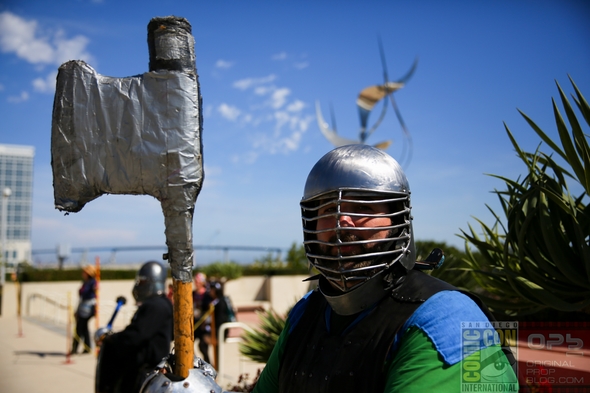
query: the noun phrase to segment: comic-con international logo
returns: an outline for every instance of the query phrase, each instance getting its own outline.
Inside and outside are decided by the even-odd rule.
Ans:
[[[508,362],[502,351],[497,350],[498,346],[511,347],[515,352],[518,335],[518,322],[461,322],[461,338],[463,357],[461,364],[461,392],[518,392],[518,384],[514,380],[512,367]]]

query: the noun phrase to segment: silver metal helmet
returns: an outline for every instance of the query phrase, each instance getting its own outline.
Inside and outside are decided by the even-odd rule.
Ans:
[[[415,251],[412,224],[409,184],[401,167],[393,158],[381,150],[367,145],[356,144],[339,147],[324,155],[311,170],[305,185],[301,206],[305,249],[309,262],[334,286],[343,292],[350,292],[375,277],[387,271],[397,262],[409,271],[415,263]]]
[[[140,393],[236,393],[226,391],[216,382],[217,372],[210,364],[195,356],[193,359],[193,364],[194,368],[191,368],[187,377],[183,379],[173,374],[173,367],[168,361],[175,356],[171,354],[160,362],[153,371],[148,374],[140,389]]]
[[[165,266],[155,261],[148,261],[141,266],[136,276],[135,282],[132,293],[137,302],[141,302],[152,296],[163,294],[165,291],[165,284],[167,276],[167,271]]]

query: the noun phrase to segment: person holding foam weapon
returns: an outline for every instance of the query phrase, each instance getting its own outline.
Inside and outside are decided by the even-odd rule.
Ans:
[[[98,393],[129,393],[138,392],[147,374],[155,368],[169,353],[173,335],[173,313],[172,304],[165,294],[166,270],[162,264],[154,261],[149,261],[142,265],[137,274],[132,293],[138,304],[138,308],[130,323],[122,332],[100,336],[101,353],[97,373],[98,377],[96,387]]]

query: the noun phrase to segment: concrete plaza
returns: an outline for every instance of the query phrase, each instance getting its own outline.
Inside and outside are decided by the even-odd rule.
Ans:
[[[96,354],[65,356],[69,349],[72,325],[68,323],[68,315],[71,311],[62,305],[77,302],[77,298],[72,298],[71,292],[77,294],[78,282],[53,284],[39,283],[31,283],[23,287],[23,291],[20,318],[17,311],[16,284],[8,282],[3,289],[2,314],[0,318],[0,393],[25,392],[64,393],[62,392],[93,393],[96,363]],[[222,348],[222,363],[218,368],[218,384],[225,389],[232,384],[236,384],[240,375],[249,374],[251,378],[265,365],[249,361],[239,354],[238,347],[240,328],[231,328],[230,336]],[[121,294],[127,298],[128,303],[132,303],[133,299],[131,295],[132,281],[127,280],[119,282],[101,282],[102,309],[99,314],[99,324],[104,326],[112,313],[115,298]],[[115,331],[122,329],[129,321],[135,310],[135,306],[127,303],[117,317],[114,327]],[[258,317],[251,311],[238,312],[238,321],[250,326],[256,325]],[[50,293],[59,293],[64,296],[61,300],[51,300]],[[95,329],[95,321],[90,319],[90,329],[92,335]],[[195,347],[195,354],[200,355]]]

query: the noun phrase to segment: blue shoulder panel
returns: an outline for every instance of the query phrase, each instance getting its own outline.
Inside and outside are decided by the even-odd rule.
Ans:
[[[474,352],[462,347],[462,327],[466,323],[489,323],[488,319],[475,302],[465,295],[457,291],[441,291],[431,297],[415,311],[400,330],[396,338],[395,343],[399,342],[405,332],[411,327],[416,327],[423,331],[432,341],[437,350],[447,364],[452,365]],[[488,346],[482,338],[478,349],[482,349]]]
[[[304,295],[293,307],[288,315],[289,333],[290,334],[301,318],[306,308],[309,301],[310,296],[313,291],[310,291]]]

